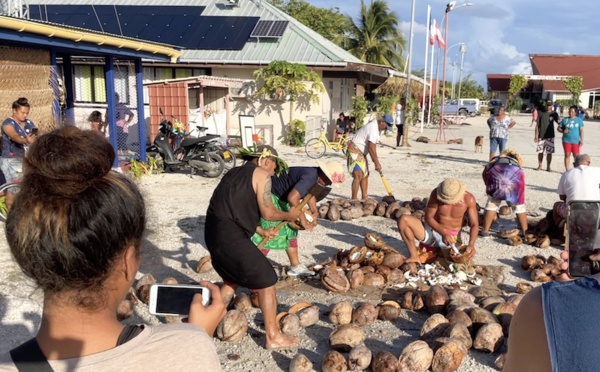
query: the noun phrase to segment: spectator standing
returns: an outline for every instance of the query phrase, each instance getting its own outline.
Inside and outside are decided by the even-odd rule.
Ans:
[[[489,237],[489,230],[495,218],[499,207],[502,201],[506,202],[516,215],[519,228],[521,230],[520,235],[523,236],[528,227],[525,205],[525,175],[522,169],[523,161],[520,155],[514,149],[507,149],[498,156],[493,158],[486,166],[482,174],[483,179],[486,187],[486,192],[488,199],[485,209],[484,221],[482,231],[480,234],[483,237]]]
[[[132,110],[128,108],[125,104],[120,102],[120,97],[118,93],[115,93],[116,105],[115,109],[116,113],[117,140],[118,150],[121,152],[127,150],[127,145],[129,126],[133,120],[135,116]],[[105,115],[105,117],[108,121],[108,110]]]
[[[538,115],[538,110],[536,106],[534,106],[532,110],[532,121],[530,125],[530,127],[537,123]]]
[[[401,98],[399,103],[396,106],[395,119],[397,130],[396,147],[399,147],[403,136],[404,130],[406,106],[406,98]]]
[[[584,123],[580,118],[576,116],[577,107],[572,105],[569,109],[569,118],[563,118],[557,130],[561,133],[563,133],[562,141],[564,152],[564,161],[565,169],[569,171],[570,163],[570,157],[572,153],[575,156],[579,154],[584,142]]]
[[[91,130],[103,137],[105,137],[106,131],[106,124],[102,119],[102,115],[100,111],[94,111],[89,115],[88,120],[89,124],[90,122],[90,130]]]
[[[582,121],[585,120],[586,110],[582,107],[584,106],[579,105],[577,113],[577,115]]]
[[[555,145],[554,140],[555,136],[554,125],[558,124],[559,118],[557,113],[552,111],[552,107],[550,102],[545,106],[541,106],[542,112],[539,114],[535,129],[534,141],[537,145],[538,161],[538,166],[536,170],[541,170],[544,154],[546,154],[547,166],[546,170],[550,173],[551,169],[552,154],[555,152]]]
[[[487,122],[488,126],[490,129],[490,149],[489,160],[491,161],[495,155],[497,150],[501,153],[504,151],[508,140],[509,130],[516,125],[516,122],[509,116],[505,114],[505,107],[502,106],[498,108],[498,114],[490,117]]]
[[[348,149],[346,153],[348,170],[353,176],[352,189],[352,200],[358,199],[358,190],[361,189],[361,196],[364,201],[368,198],[368,178],[370,174],[369,169],[369,164],[367,158],[367,154],[369,154],[375,166],[375,171],[381,171],[382,167],[377,156],[377,145],[379,141],[381,131],[385,130],[387,126],[393,124],[393,118],[386,113],[381,119],[371,121],[359,129],[348,146]]]

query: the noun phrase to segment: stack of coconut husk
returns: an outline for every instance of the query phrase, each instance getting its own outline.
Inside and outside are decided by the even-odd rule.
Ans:
[[[402,215],[411,215],[421,219],[423,218],[427,204],[428,198],[424,198],[416,197],[409,201],[395,201],[387,197],[380,202],[374,199],[370,198],[364,201],[352,200],[337,198],[320,204],[318,208],[320,218],[325,218],[332,221],[345,220],[350,220],[374,215],[398,220]]]
[[[521,263],[521,267],[525,270],[529,271],[530,273],[531,280],[535,282],[547,282],[559,278],[561,274],[560,265],[563,261],[561,259],[551,256],[547,259],[543,256],[539,255],[527,255],[522,258]]]

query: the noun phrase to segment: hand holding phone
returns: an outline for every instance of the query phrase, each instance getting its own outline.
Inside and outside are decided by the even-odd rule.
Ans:
[[[194,298],[199,295],[199,300],[201,304],[208,305],[210,298],[210,289],[197,285],[181,285],[159,284],[155,284],[150,287],[149,308],[149,312],[154,315],[169,316],[187,316],[190,311],[190,307]]]
[[[31,131],[31,135],[33,135],[37,136],[39,132],[39,129],[37,128],[32,128]]]
[[[578,277],[594,275],[600,273],[600,246],[598,230],[600,222],[600,203],[596,201],[572,201],[568,203],[567,222],[568,232],[566,238],[565,249],[568,253],[568,272],[571,277]]]
[[[195,296],[192,302],[189,314],[188,322],[192,324],[196,325],[205,330],[208,335],[213,336],[218,325],[224,317],[227,311],[220,292],[220,288],[211,282],[205,281],[201,281],[199,284],[209,289],[210,293],[210,304],[207,306],[203,304],[199,295]]]

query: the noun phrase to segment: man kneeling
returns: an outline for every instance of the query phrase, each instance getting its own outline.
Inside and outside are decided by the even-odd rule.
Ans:
[[[465,190],[465,185],[455,178],[448,178],[441,183],[431,192],[423,222],[418,218],[408,215],[403,215],[398,222],[398,227],[403,240],[409,250],[410,256],[406,262],[421,262],[419,252],[415,244],[415,239],[419,241],[422,252],[435,252],[439,249],[448,249],[455,243],[460,243],[460,233],[465,215],[468,216],[470,230],[469,247],[472,251],[471,259],[475,253],[474,245],[477,238],[479,228],[476,201],[475,197]]]

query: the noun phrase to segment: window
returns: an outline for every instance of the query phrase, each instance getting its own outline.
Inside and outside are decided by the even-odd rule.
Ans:
[[[594,108],[594,106],[598,105],[598,102],[600,102],[600,91],[597,91],[593,92],[589,92],[589,99],[587,108]]]
[[[99,65],[76,65],[74,68],[75,101],[79,103],[106,103],[106,89],[104,75],[104,67]],[[121,102],[129,104],[128,66],[117,66],[114,70],[115,78],[115,91],[119,94]]]

